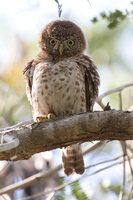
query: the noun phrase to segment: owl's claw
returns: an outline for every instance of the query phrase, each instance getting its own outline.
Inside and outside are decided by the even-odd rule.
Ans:
[[[41,122],[47,120],[48,119],[48,115],[40,115],[42,116],[37,116],[36,119],[37,122]]]
[[[49,113],[48,115],[48,119],[55,119],[56,117],[56,115],[52,113]]]
[[[56,116],[52,113],[47,114],[49,115],[41,115],[36,117],[36,121],[39,122],[40,122],[48,120],[55,119]]]

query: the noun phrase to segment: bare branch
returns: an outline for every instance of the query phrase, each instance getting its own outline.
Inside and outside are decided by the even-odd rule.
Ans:
[[[89,113],[84,113],[75,115],[62,119],[58,119],[54,121],[48,121],[40,123],[34,123],[20,126],[16,128],[8,129],[0,132],[0,138],[4,134],[9,135],[19,140],[19,145],[15,148],[9,151],[4,152],[4,150],[0,154],[0,160],[13,160],[12,158],[13,156],[14,160],[27,159],[31,157],[31,155],[44,151],[51,150],[56,148],[60,148],[76,143],[81,143],[86,141],[103,140],[133,140],[133,112],[110,110],[112,111],[105,111]]]
[[[78,181],[89,176],[91,176],[101,172],[102,171],[106,170],[113,167],[117,165],[119,165],[123,163],[123,161],[119,161],[119,162],[114,163],[107,166],[94,171],[94,172],[87,174],[86,174],[79,178],[73,181],[74,180],[66,182],[54,188],[50,191],[50,190],[46,192],[43,191],[34,195],[32,195],[28,197],[21,199],[24,200],[29,200],[34,198],[39,197],[43,195],[48,193],[52,193],[60,190],[61,189],[65,188],[66,186],[71,185],[76,181],[78,180]],[[99,164],[98,162],[96,165],[95,163],[95,166]],[[90,167],[92,167],[91,165]]]
[[[62,11],[62,4],[60,4],[58,0],[55,0],[56,4],[57,2],[58,8],[58,13],[59,17],[61,17]]]
[[[126,148],[126,142],[125,141],[121,141],[120,143],[122,148],[123,154],[123,180],[121,188],[119,195],[119,199],[118,197],[119,200],[124,200],[125,193],[126,179],[126,157],[127,153]],[[121,101],[121,95],[120,96],[120,103]],[[118,93],[120,94],[122,93]]]
[[[130,84],[126,84],[122,86],[116,88],[108,91],[99,96],[97,100],[98,101],[107,96],[114,93],[121,92],[126,88],[133,86],[133,83],[128,83]]]
[[[32,185],[33,184],[41,180],[42,178],[43,180],[46,179],[51,176],[58,171],[61,170],[62,166],[61,164],[55,167],[56,168],[49,170],[51,171],[45,172],[40,172],[27,178],[20,182],[7,186],[1,189],[0,190],[0,195],[4,194],[5,193],[13,192],[15,190],[19,188],[25,188]],[[103,142],[99,142],[97,143],[91,147],[83,151],[83,154],[86,155],[86,154],[95,150],[103,145]]]

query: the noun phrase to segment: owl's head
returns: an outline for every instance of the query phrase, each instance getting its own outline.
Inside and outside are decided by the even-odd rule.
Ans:
[[[39,44],[42,50],[46,52],[49,55],[53,57],[53,59],[57,60],[62,58],[66,58],[78,55],[82,53],[86,46],[84,36],[81,30],[77,25],[72,22],[63,20],[58,20],[53,22],[52,22],[45,27],[41,34],[41,36],[39,40]]]

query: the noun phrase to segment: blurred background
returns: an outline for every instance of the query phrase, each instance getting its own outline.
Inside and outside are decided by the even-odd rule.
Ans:
[[[32,118],[30,105],[25,94],[25,84],[22,72],[26,63],[35,57],[39,51],[38,44],[38,38],[41,31],[46,24],[53,20],[59,19],[58,14],[58,8],[57,1],[53,0],[0,0],[0,128],[10,126],[15,124]],[[100,95],[107,91],[126,84],[133,83],[133,17],[132,12],[133,8],[133,4],[130,0],[125,1],[117,0],[108,1],[104,0],[99,1],[97,0],[60,0],[59,2],[62,6],[61,19],[68,19],[78,24],[82,29],[86,37],[87,45],[87,52],[93,59],[97,65],[101,80],[100,91]],[[56,186],[70,181],[72,183],[56,192],[45,194],[44,193],[38,197],[33,197],[29,199],[51,199],[62,200],[68,198],[82,200],[86,199],[101,200],[103,199],[114,200],[118,199],[119,194],[122,182],[122,164],[105,170],[95,175],[90,176],[94,169],[87,169],[85,175],[81,176],[76,175],[69,177],[64,177],[63,171],[58,171],[52,176],[37,183],[32,185],[25,189],[19,189],[9,195],[1,196],[0,199],[14,199],[12,200],[24,199],[28,196],[33,195],[39,192],[43,192]],[[47,152],[38,154],[32,157],[29,161],[7,162],[0,162],[0,188],[22,180],[42,170],[47,172],[60,163],[61,163],[61,157],[59,149],[52,152]],[[122,154],[121,148],[119,142],[115,141],[103,145],[98,149],[93,152],[86,155],[85,160],[86,166],[102,161],[111,159]],[[127,87],[122,93],[122,110],[133,110],[133,87]],[[105,106],[109,100],[112,109],[120,109],[119,95],[113,93],[102,100]],[[85,143],[82,148],[90,148],[94,144]],[[95,110],[101,110],[100,106],[96,103]],[[127,167],[127,177],[129,173],[129,167]],[[95,169],[99,169],[99,164]],[[126,191],[128,191],[127,186]]]

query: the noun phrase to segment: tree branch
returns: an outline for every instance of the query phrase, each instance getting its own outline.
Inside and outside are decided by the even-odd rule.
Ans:
[[[62,164],[59,164],[59,165],[55,167],[49,171],[45,172],[46,171],[39,172],[27,178],[25,178],[22,182],[22,180],[19,182],[11,184],[10,185],[5,187],[1,189],[0,190],[0,195],[7,193],[13,192],[14,191],[19,188],[26,188],[32,185],[33,184],[37,183],[39,181],[46,179],[54,174],[58,171],[62,169]],[[97,149],[101,147],[104,143],[105,142],[97,142],[97,143],[83,151],[83,155],[87,155],[86,154],[96,150]]]
[[[0,137],[3,137],[3,142],[5,136],[9,136],[15,139],[19,139],[18,146],[13,149],[5,151],[3,148],[3,152],[0,152],[0,160],[17,160],[26,159],[30,158],[33,154],[66,146],[79,142],[80,143],[87,141],[100,140],[133,140],[133,112],[110,110],[112,111],[105,111],[89,113],[84,113],[53,121],[49,121],[38,123],[25,123],[27,124],[21,123],[20,124],[12,127],[13,128],[1,129],[0,133]],[[8,142],[7,145],[8,147]]]

